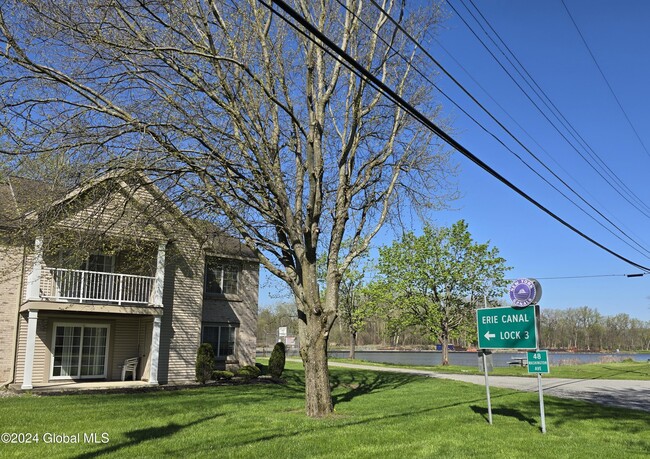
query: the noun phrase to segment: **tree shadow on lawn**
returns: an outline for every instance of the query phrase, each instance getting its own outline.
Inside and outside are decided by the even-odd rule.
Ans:
[[[538,423],[536,419],[525,415],[520,411],[515,409],[505,408],[497,408],[492,410],[493,416],[502,416],[511,417],[523,422],[527,422],[529,424],[533,426]],[[476,413],[481,415],[485,420],[489,422],[489,418],[488,411],[487,407],[484,407],[476,405],[470,405],[470,409]]]
[[[477,399],[471,400],[462,399],[458,401],[435,406],[426,407],[416,410],[410,409],[400,412],[389,414],[375,414],[358,419],[355,418],[349,419],[340,418],[337,423],[325,423],[319,426],[319,430],[324,431],[331,431],[333,436],[338,431],[343,431],[351,427],[376,423],[383,423],[387,421],[400,422],[400,420],[427,413],[434,413],[441,410],[463,406],[469,403],[477,403],[481,401]],[[309,422],[305,427],[304,423],[301,427],[292,429],[286,428],[281,431],[270,433],[251,440],[242,441],[238,442],[234,440],[227,445],[231,448],[236,448],[244,446],[249,446],[253,444],[261,444],[283,438],[293,439],[313,430],[313,425]],[[326,417],[322,420],[327,420],[332,418]],[[413,376],[414,379],[421,376]]]
[[[597,377],[589,378],[590,379],[610,379],[614,376],[626,375],[626,379],[634,379],[638,376],[647,377],[648,375],[648,371],[639,371],[636,366],[635,368],[627,368],[615,365],[609,366],[603,366],[603,368],[613,372],[610,374]],[[638,367],[646,369],[644,364],[643,367]],[[650,365],[647,366],[650,367]]]
[[[608,406],[604,405],[602,400],[598,400],[588,401],[586,398],[582,400],[563,398],[552,396],[544,396],[546,417],[551,420],[555,425],[560,426],[579,420],[595,420],[602,419],[612,422],[609,423],[611,430],[634,434],[646,432],[650,424],[650,415],[647,411]],[[635,426],[630,423],[642,421]]]
[[[607,422],[598,426],[604,433],[608,430],[617,431],[629,434],[640,434],[648,431],[645,425],[637,421],[650,421],[648,413],[640,411],[611,408],[577,400],[569,400],[550,396],[545,398],[547,426],[556,427],[577,422],[601,419]],[[480,405],[485,402],[484,396],[476,398],[476,393],[473,389],[467,393],[468,397],[461,397],[457,400],[438,400],[419,409],[406,409],[388,414],[379,414],[363,415],[362,420],[353,416],[349,418],[340,418],[334,423],[321,424],[318,429],[331,431],[333,436],[338,431],[359,425],[367,425],[389,421],[399,423],[403,419],[426,414],[433,414],[442,410],[469,408],[487,421],[487,408]],[[356,384],[360,385],[335,396],[336,404],[374,392],[390,389],[423,379],[423,376],[369,372],[359,379],[359,374],[355,372],[355,378],[345,374],[333,380],[339,389]],[[539,426],[539,408],[537,395],[510,389],[495,389],[492,397],[493,415],[510,417],[533,426]],[[228,447],[235,448],[255,444],[259,445],[282,438],[294,438],[305,433],[305,425],[297,428],[288,427],[281,431],[263,432],[254,440],[234,441]],[[640,438],[636,441],[638,450],[648,450],[650,443]],[[474,386],[468,383],[449,382],[449,384]],[[309,422],[306,427],[310,432],[314,425]]]
[[[330,377],[330,383],[333,394],[332,398],[334,405],[351,401],[356,397],[380,391],[394,389],[424,378],[423,376],[396,373],[382,372],[373,372],[357,371],[353,376],[348,373],[331,372]],[[337,390],[345,392],[336,394]]]
[[[76,459],[88,459],[98,457],[106,454],[115,453],[124,448],[137,445],[144,442],[154,440],[165,438],[176,434],[186,428],[212,420],[223,415],[218,414],[193,421],[182,425],[174,423],[159,427],[153,427],[125,432],[125,436],[129,439],[125,442],[114,442],[111,438],[111,443],[100,449],[95,451],[81,454],[73,457]]]
[[[602,405],[602,401],[590,401],[585,398],[581,400],[576,397],[566,398],[544,395],[546,423],[548,427],[557,429],[566,426],[575,426],[578,422],[589,421],[595,421],[603,434],[608,431],[619,432],[628,435],[634,435],[646,433],[650,424],[650,414],[646,411]],[[492,397],[493,414],[511,417],[528,423],[536,426],[540,421],[538,394],[520,392],[515,390],[497,389]],[[487,420],[487,408],[479,405],[473,405],[469,407],[476,413],[480,414]],[[637,443],[642,444],[644,450],[650,450],[650,441],[639,438]]]

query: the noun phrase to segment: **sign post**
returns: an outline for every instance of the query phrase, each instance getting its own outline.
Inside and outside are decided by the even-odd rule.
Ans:
[[[550,372],[549,367],[548,351],[544,350],[537,350],[533,352],[529,351],[527,356],[528,360],[528,373],[537,373],[540,406],[541,422],[541,427],[542,433],[546,433],[545,417],[545,413],[543,397],[542,373],[548,374]]]
[[[546,432],[541,373],[548,373],[548,351],[539,351],[539,307],[537,303],[541,297],[541,286],[536,279],[518,279],[510,286],[510,297],[514,307],[501,307],[477,309],[476,314],[477,319],[478,347],[482,353],[487,396],[489,423],[493,424],[486,357],[486,350],[497,349],[507,349],[532,350],[536,352],[528,352],[528,373],[537,373],[539,392],[542,433]]]
[[[492,425],[492,414],[491,403],[489,383],[488,372],[488,365],[487,354],[491,351],[483,350],[479,350],[479,352],[482,356],[483,365],[485,380],[487,400],[488,410],[488,420],[490,425]]]

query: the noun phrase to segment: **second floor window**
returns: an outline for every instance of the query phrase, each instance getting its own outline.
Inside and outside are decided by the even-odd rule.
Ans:
[[[232,263],[228,263],[220,259],[212,257],[207,257],[206,263],[205,292],[213,294],[238,294],[238,282],[240,267],[236,264]]]

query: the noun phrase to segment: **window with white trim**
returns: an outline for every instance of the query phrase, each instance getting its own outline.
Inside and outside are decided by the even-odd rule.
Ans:
[[[54,323],[53,335],[51,377],[55,379],[69,378],[74,379],[106,378],[107,373],[109,325]]]
[[[221,259],[214,257],[206,257],[205,292],[211,294],[238,294],[238,286],[239,274],[241,269],[239,265],[234,263],[228,263]]]
[[[229,355],[234,354],[236,342],[237,326],[233,324],[203,324],[202,343],[210,343],[213,347],[216,358],[224,359]]]
[[[115,255],[108,255],[100,253],[90,254],[85,264],[85,269],[89,271],[107,273],[113,273],[115,268]]]

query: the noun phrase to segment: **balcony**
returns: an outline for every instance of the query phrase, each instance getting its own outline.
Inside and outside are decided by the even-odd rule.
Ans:
[[[153,299],[155,282],[155,277],[139,276],[135,275],[55,268],[48,268],[50,276],[44,276],[46,285],[43,289],[49,301],[87,303],[126,304],[147,305],[155,303]]]

